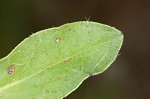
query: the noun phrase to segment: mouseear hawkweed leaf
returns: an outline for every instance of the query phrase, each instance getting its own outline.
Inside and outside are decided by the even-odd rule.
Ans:
[[[59,27],[52,28],[40,31],[30,36],[20,43],[9,55],[4,58],[0,60],[0,99],[61,99],[65,97],[73,91],[78,88],[81,83],[87,78],[91,75],[96,75],[101,73],[109,67],[111,63],[115,60],[122,45],[123,37],[122,33],[118,30],[110,26],[94,22],[83,21],[79,22],[76,22],[63,25]]]

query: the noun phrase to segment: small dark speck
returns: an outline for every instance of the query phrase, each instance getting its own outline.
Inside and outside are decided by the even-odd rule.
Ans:
[[[8,66],[7,73],[9,74],[13,74],[11,73],[15,72],[15,67],[14,66],[10,66],[9,68]]]
[[[69,28],[69,32],[70,31],[73,29]]]
[[[56,91],[51,91],[51,93],[56,93]]]
[[[49,90],[46,89],[46,91],[45,89],[46,93],[49,93]]]

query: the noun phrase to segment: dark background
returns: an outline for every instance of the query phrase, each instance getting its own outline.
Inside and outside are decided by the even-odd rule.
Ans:
[[[91,77],[85,81],[83,83],[80,87],[65,99],[150,99],[150,46],[150,13],[150,0],[0,0],[0,58],[5,56],[19,43],[25,38],[34,33],[40,30],[48,28],[55,26],[59,26],[65,23],[84,20],[84,21],[90,17],[90,20],[103,23],[108,24],[117,28],[121,30],[125,37],[124,44],[120,52],[121,54],[108,70],[101,74],[97,76]]]

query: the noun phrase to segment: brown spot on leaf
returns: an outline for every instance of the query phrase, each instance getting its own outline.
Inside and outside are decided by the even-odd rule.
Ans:
[[[14,66],[10,66],[9,68],[8,66],[7,72],[8,74],[12,74],[15,70],[15,67]]]
[[[58,43],[61,41],[61,38],[56,38],[55,42]]]

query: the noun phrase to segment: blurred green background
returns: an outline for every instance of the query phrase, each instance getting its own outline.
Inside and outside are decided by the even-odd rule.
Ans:
[[[97,76],[91,77],[87,80],[75,91],[64,99],[150,99],[150,56],[150,9],[150,0],[0,0],[0,58],[5,56],[19,43],[25,38],[34,33],[40,30],[53,27],[59,26],[66,23],[88,19],[90,16],[90,20],[103,23],[108,24],[122,30],[125,36],[125,39],[123,47],[120,52],[121,54],[108,70],[101,74]]]

